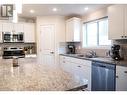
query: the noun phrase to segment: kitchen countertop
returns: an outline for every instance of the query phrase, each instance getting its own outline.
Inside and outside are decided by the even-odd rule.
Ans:
[[[87,83],[82,83],[78,80],[74,79],[75,78],[68,73],[61,70],[60,68],[51,66],[45,64],[45,65],[40,61],[36,58],[20,58],[22,59],[18,59],[19,66],[17,67],[13,67],[12,63],[12,59],[0,59],[0,90],[3,91],[63,91],[75,88],[82,86],[86,87]]]
[[[101,57],[91,58],[83,57],[75,56],[78,54],[59,54],[65,56],[72,57],[80,59],[89,60],[93,61],[104,62],[109,64],[120,65],[118,66],[123,66],[127,67],[127,60],[116,61],[109,57]]]

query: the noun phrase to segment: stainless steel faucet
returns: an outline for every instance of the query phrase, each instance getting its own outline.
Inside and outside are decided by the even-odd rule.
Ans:
[[[96,52],[94,50],[90,50],[89,53],[93,56],[91,57],[96,57]]]

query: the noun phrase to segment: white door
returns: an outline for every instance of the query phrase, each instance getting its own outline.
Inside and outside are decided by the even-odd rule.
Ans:
[[[41,31],[40,36],[40,46],[41,44],[40,49],[41,53],[40,51],[41,55],[40,53],[41,57],[41,61],[42,60],[41,62],[44,64],[46,64],[53,65],[55,62],[55,58],[54,45],[55,45],[54,40],[54,36],[55,30],[54,29],[54,25],[41,25],[41,29],[40,33]]]

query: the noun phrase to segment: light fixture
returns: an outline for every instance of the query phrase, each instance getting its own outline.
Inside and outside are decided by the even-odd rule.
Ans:
[[[87,7],[85,7],[84,10],[86,11],[90,8]]]
[[[57,8],[53,8],[52,11],[56,12],[58,9]]]
[[[35,11],[31,9],[30,12],[30,13],[34,13]]]

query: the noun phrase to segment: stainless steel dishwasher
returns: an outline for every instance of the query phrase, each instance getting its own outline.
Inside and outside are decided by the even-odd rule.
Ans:
[[[93,61],[92,64],[92,91],[115,91],[115,70],[116,66],[115,65],[102,62]]]

